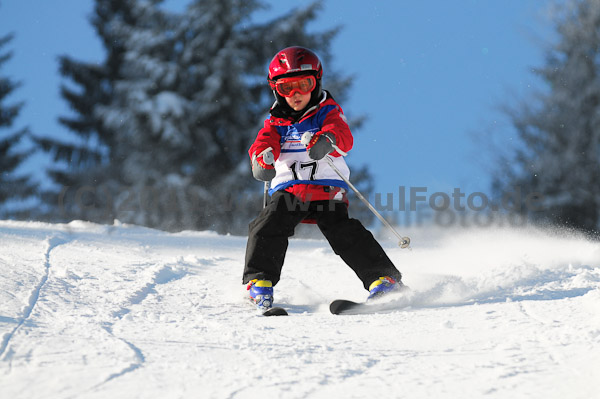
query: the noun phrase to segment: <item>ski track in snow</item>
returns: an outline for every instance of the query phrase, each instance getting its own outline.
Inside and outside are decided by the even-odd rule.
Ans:
[[[156,286],[159,284],[166,284],[183,276],[183,274],[176,271],[170,266],[164,265],[156,272],[151,281],[127,299],[126,304],[120,310],[113,312],[113,317],[119,320],[131,311],[132,306],[141,304],[149,295],[156,294]],[[110,335],[118,339],[127,345],[135,355],[135,361],[120,371],[110,375],[101,383],[92,388],[95,389],[111,381],[137,369],[143,366],[145,361],[145,357],[141,349],[137,347],[134,343],[114,335],[113,328],[114,323],[106,323],[103,327]]]
[[[21,318],[19,317],[16,325],[13,330],[6,334],[4,336],[0,345],[0,360],[5,360],[10,359],[12,353],[9,351],[5,354],[11,339],[14,335],[29,318],[39,298],[40,293],[48,279],[50,269],[51,265],[50,260],[50,254],[53,249],[65,242],[64,238],[58,236],[54,236],[45,240],[47,249],[45,250],[44,257],[45,260],[44,265],[44,274],[41,278],[37,286],[35,286],[29,298],[28,305],[23,309]]]
[[[361,302],[366,297],[362,285],[323,240],[291,240],[282,279],[275,289],[275,302],[289,310],[290,317],[264,318],[249,307],[241,278],[245,247],[244,237],[226,237],[207,232],[170,234],[131,225],[102,226],[78,221],[63,225],[0,221],[0,397],[15,398],[45,397],[50,398],[246,398],[255,396],[282,398],[361,398],[376,395],[390,397],[590,398],[596,394],[600,356],[600,246],[582,238],[534,230],[412,231],[414,250],[409,252],[386,245],[386,250],[399,267],[412,291],[400,298],[389,298],[380,314],[333,316],[327,311],[328,302],[339,297]]]
[[[116,373],[109,375],[106,380],[99,384],[93,387],[92,389],[96,389],[102,385],[107,383],[113,379],[118,378],[143,366],[144,361],[145,363],[145,358],[141,350],[132,343],[124,339],[116,337],[129,347],[135,355],[135,362],[131,363],[131,365]],[[111,327],[105,327],[105,329],[110,335],[114,336]]]

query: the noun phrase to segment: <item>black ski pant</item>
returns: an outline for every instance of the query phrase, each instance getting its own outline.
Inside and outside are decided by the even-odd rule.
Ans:
[[[401,275],[374,237],[358,220],[349,218],[346,204],[341,201],[322,201],[302,202],[292,194],[284,191],[279,191],[273,195],[270,202],[250,224],[243,277],[244,285],[253,279],[270,280],[274,285],[279,281],[288,245],[288,238],[293,236],[295,228],[304,218],[313,219],[333,249],[357,275],[367,290],[373,281],[382,276],[389,276],[399,281]]]

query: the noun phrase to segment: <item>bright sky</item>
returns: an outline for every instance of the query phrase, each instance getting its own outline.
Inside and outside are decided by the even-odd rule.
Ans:
[[[492,132],[510,131],[506,119],[498,110],[499,105],[514,104],[542,85],[531,72],[532,67],[543,65],[544,48],[549,45],[552,30],[548,15],[549,0],[465,0],[460,2],[425,0],[337,1],[329,0],[311,29],[320,30],[340,25],[344,27],[333,43],[334,69],[355,77],[350,99],[341,104],[347,116],[364,115],[369,118],[362,127],[354,131],[355,147],[348,159],[351,165],[368,164],[375,179],[375,191],[398,193],[398,187],[427,187],[428,194],[438,191],[450,192],[457,187],[463,192],[489,192],[493,153],[482,144]],[[93,10],[93,0],[0,0],[0,36],[12,31],[18,36],[9,44],[15,55],[0,71],[2,75],[21,81],[24,85],[11,96],[12,101],[26,101],[14,128],[29,126],[34,134],[68,138],[69,133],[57,122],[57,118],[69,112],[66,102],[60,97],[59,88],[62,80],[58,72],[57,56],[64,54],[90,62],[102,61],[103,50],[87,18]],[[270,0],[271,8],[256,15],[258,19],[280,14],[297,6],[300,2]],[[43,179],[44,158],[36,157],[27,164],[39,181]],[[180,10],[188,2],[183,0],[167,0],[166,7]],[[325,65],[325,75],[331,66]]]

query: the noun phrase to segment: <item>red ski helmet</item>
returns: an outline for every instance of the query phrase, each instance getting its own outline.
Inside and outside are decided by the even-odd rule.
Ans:
[[[318,81],[321,79],[323,71],[320,59],[314,52],[306,48],[298,46],[293,46],[281,50],[274,56],[269,65],[268,78],[270,83],[274,82],[277,78],[307,74],[313,75]]]

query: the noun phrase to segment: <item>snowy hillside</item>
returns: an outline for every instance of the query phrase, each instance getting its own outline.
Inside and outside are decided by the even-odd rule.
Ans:
[[[384,314],[335,317],[328,312],[327,303],[336,298],[363,300],[366,294],[358,280],[322,240],[292,240],[282,280],[275,290],[275,302],[289,310],[291,316],[265,318],[256,314],[244,300],[245,292],[241,280],[246,238],[191,232],[172,234],[126,225],[103,226],[79,222],[62,225],[0,221],[0,398],[17,398],[389,398],[585,398],[600,397],[600,246],[580,238],[531,230],[429,231],[413,231],[413,251],[395,249],[393,239],[381,241],[413,290],[410,307]]]

